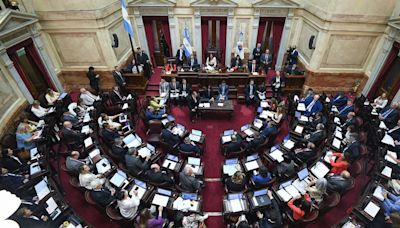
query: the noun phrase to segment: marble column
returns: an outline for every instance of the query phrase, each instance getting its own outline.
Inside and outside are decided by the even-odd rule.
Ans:
[[[143,50],[150,56],[148,45],[147,41],[146,34],[142,17],[138,9],[136,8],[134,8],[134,15],[137,28],[137,34],[138,36],[141,49]],[[135,46],[135,50],[136,52],[136,48]],[[153,65],[155,64],[154,62]],[[151,59],[150,60],[151,62]]]
[[[201,19],[200,10],[201,9],[197,8],[195,9],[194,10],[194,33],[192,34],[196,34],[196,38],[194,43],[194,47],[196,51],[196,56],[199,64],[201,64],[203,63],[202,48],[202,42],[201,23]]]
[[[34,33],[33,36],[33,40],[36,47],[49,75],[51,80],[53,84],[59,92],[65,92],[63,87],[59,80],[52,61],[45,50],[44,49],[44,45],[42,39],[41,41],[40,33]]]
[[[234,37],[233,31],[234,27],[234,9],[232,8],[230,8],[228,12],[227,21],[226,41],[225,56],[225,65],[228,66],[230,65],[231,55],[231,50],[233,45],[233,41],[232,37]]]
[[[383,40],[384,39],[382,47],[378,56],[376,60],[375,66],[374,66],[370,76],[362,91],[362,94],[366,97],[374,84],[381,70],[385,63],[389,53],[393,45],[395,37],[397,32],[395,30],[391,29],[388,36],[384,36]]]
[[[26,86],[22,80],[13,63],[9,57],[5,49],[2,49],[0,52],[0,57],[3,62],[4,62],[5,66],[8,70],[22,93],[28,101],[30,103],[32,103],[34,99],[33,97]]]
[[[260,9],[256,8],[254,10],[253,16],[254,15],[252,26],[252,33],[251,31],[252,36],[249,45],[249,50],[251,50],[256,47],[258,31],[259,27],[260,17]]]
[[[288,45],[289,37],[292,25],[294,13],[292,9],[290,9],[287,16],[285,20],[284,28],[282,34],[281,40],[276,63],[275,68],[277,70],[281,70],[281,67],[283,63],[284,55],[286,51]]]
[[[176,27],[176,20],[174,16],[174,9],[172,8],[168,8],[168,16],[170,33],[170,37],[172,49],[172,55],[173,55],[177,52],[180,39],[178,39],[179,36]]]

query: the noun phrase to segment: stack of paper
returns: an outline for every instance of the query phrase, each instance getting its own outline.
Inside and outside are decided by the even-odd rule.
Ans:
[[[277,149],[278,150],[275,150],[269,154],[273,159],[279,163],[283,161],[284,160],[282,151],[281,151]]]
[[[85,134],[89,134],[90,133],[90,129],[89,125],[86,125],[82,127],[81,132],[81,133]]]
[[[391,178],[392,168],[387,166],[385,166],[381,173],[383,175],[389,178]]]
[[[284,147],[290,150],[294,147],[295,143],[295,142],[289,139],[289,140],[286,141],[283,145]]]
[[[380,200],[380,201],[384,201],[384,197],[383,194],[384,190],[381,186],[377,186],[373,193],[373,196]]]
[[[365,208],[364,207],[364,212],[365,212],[373,218],[375,218],[375,217],[379,211],[380,209],[380,207],[374,203],[373,202],[369,202]]]
[[[394,164],[397,164],[397,153],[391,151],[387,151],[387,154],[385,156],[385,160],[386,160]],[[393,157],[396,159],[391,158]],[[392,156],[389,156],[390,155]]]
[[[83,120],[84,123],[89,122],[91,119],[90,115],[88,114],[90,113],[86,113]]]

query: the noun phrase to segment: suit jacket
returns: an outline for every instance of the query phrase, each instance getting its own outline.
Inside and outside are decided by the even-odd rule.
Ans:
[[[149,169],[150,165],[149,162],[142,158],[131,155],[126,154],[125,157],[125,163],[127,168],[132,174],[137,175],[140,171],[144,171]]]
[[[250,95],[252,95],[256,96],[256,89],[257,91],[256,85],[253,84],[253,89],[252,94],[250,94],[250,84],[247,84],[245,90],[245,95],[247,99],[248,97],[249,99]]]
[[[159,120],[163,118],[162,115],[164,114],[161,112],[151,112],[150,110],[146,110],[145,114],[147,121],[155,119],[158,119]]]
[[[179,150],[186,152],[191,152],[200,153],[200,148],[197,146],[190,144],[183,143],[179,145]]]
[[[250,61],[248,64],[248,71],[251,72],[252,72],[252,64]],[[257,62],[255,65],[255,72],[258,72],[259,70],[259,65]]]
[[[115,139],[120,137],[119,133],[115,130],[103,129],[102,133],[102,137],[103,137],[107,144],[108,145],[111,147],[112,144],[113,146],[113,144],[115,140]]]
[[[123,102],[122,97],[123,99],[123,96],[120,92],[119,95],[113,90],[112,92],[111,90],[110,97],[113,104],[119,104]]]
[[[65,128],[64,127],[61,131],[63,135],[63,138],[67,144],[72,145],[77,145],[82,144],[85,137],[85,136],[83,133],[69,129]]]
[[[208,100],[212,98],[214,93],[213,92],[212,87],[210,90],[206,89],[207,90],[202,91],[201,96],[201,98],[207,99]]]
[[[197,106],[198,108],[199,103],[199,99],[197,96],[196,101],[191,95],[188,100],[188,105],[190,110],[195,109]]]
[[[335,96],[332,99],[331,104],[336,106],[339,109],[343,107],[344,106],[346,106],[348,98],[346,96],[342,95],[339,96],[339,94]]]
[[[20,216],[14,216],[16,217],[12,219],[14,220],[18,223],[20,227],[39,228],[45,228],[58,227],[59,224],[52,224],[54,223],[50,221],[50,217],[48,221],[46,221],[46,222],[40,219],[38,220],[32,218],[28,218]]]
[[[272,56],[273,55],[269,54],[268,55],[264,53],[264,54],[261,55],[260,61],[265,65],[270,65],[272,62]]]
[[[343,119],[347,118],[347,114],[350,112],[353,112],[354,110],[354,105],[350,106],[345,106],[339,110],[339,115],[338,113],[339,118]]]
[[[389,133],[389,135],[393,137],[393,139],[400,141],[400,128],[397,129]]]
[[[242,182],[238,184],[233,182],[231,178],[228,178],[226,182],[226,186],[228,190],[228,191],[233,192],[239,192],[244,191],[246,185],[246,181],[244,178]]]
[[[261,50],[262,52],[261,48],[257,50],[257,48],[254,48],[252,54],[253,54],[253,58],[257,60],[257,62],[259,62],[261,57],[261,53],[262,55]]]
[[[21,159],[20,158],[20,162],[19,162],[15,159],[7,155],[3,155],[3,158],[1,160],[2,167],[5,168],[11,172],[12,172],[21,168],[25,165]]]
[[[311,109],[311,111],[306,110],[304,113],[305,116],[309,116],[313,115],[318,112],[321,112],[323,110],[323,106],[321,102],[318,99],[318,102],[317,100]],[[306,103],[306,109],[308,105]]]
[[[351,144],[347,145],[343,150],[343,153],[348,159],[349,157],[351,162],[352,161],[356,160],[359,156],[360,143],[357,141],[356,141]]]
[[[280,88],[282,88],[285,83],[285,80],[283,76],[281,76],[280,79]],[[272,88],[275,88],[275,86],[273,86],[274,82],[275,84],[277,80],[275,75],[271,80],[271,84]]]
[[[178,135],[174,135],[172,132],[166,129],[163,129],[161,132],[161,137],[164,141],[166,143],[170,145],[170,146],[174,146],[179,143],[181,141],[179,136]]]
[[[75,116],[71,114],[63,114],[62,119],[63,123],[65,121],[70,121],[72,124],[74,126],[78,125],[80,123],[78,118]]]
[[[7,174],[3,174],[5,175],[0,175],[0,189],[4,189],[12,192],[16,192],[14,191],[23,184],[24,177],[19,175]]]
[[[124,147],[118,146],[114,144],[112,147],[112,154],[119,157],[121,161],[125,159],[125,154],[129,153],[128,152],[128,149]]]
[[[107,189],[107,188],[103,188],[99,190],[94,190],[90,191],[90,194],[93,200],[98,204],[103,207],[105,207],[109,204],[114,200],[114,198],[111,194],[110,190]]]
[[[201,183],[195,177],[186,175],[184,172],[181,172],[179,175],[179,179],[181,188],[186,191],[190,192],[194,192],[201,189]]]
[[[178,62],[182,61],[179,59],[180,55],[180,52],[182,52],[182,59],[183,63],[186,59],[185,52],[183,49],[178,49],[176,55],[176,61]]]
[[[79,160],[74,159],[69,156],[66,158],[66,162],[65,164],[68,171],[78,174],[79,172],[80,167],[85,163]]]
[[[179,89],[181,94],[185,91],[187,95],[190,95],[191,93],[191,85],[187,83],[186,82],[186,86],[184,90],[184,85],[182,84],[180,84],[180,89]]]
[[[173,183],[173,181],[172,177],[164,173],[160,172],[155,172],[155,171],[150,169],[145,172],[145,175],[150,182],[155,183],[161,184],[166,182],[167,183]]]
[[[197,58],[194,58],[193,61],[193,65],[192,63],[190,57],[187,62],[187,63],[189,67],[196,68],[200,66],[198,63]]]
[[[350,179],[346,179],[339,175],[332,175],[334,176],[330,176],[326,177],[327,181],[327,189],[330,191],[334,192],[343,193],[350,185]]]
[[[137,58],[138,64],[143,64],[144,66],[147,62],[148,59],[149,61],[149,58],[147,54],[143,52],[142,52],[138,54],[137,53]]]
[[[236,58],[232,58],[231,61],[231,68],[236,67],[241,67],[243,65],[242,60],[243,59],[239,59],[239,60],[237,63]]]
[[[126,82],[122,72],[121,71],[119,75],[115,70],[113,73],[113,76],[116,83],[119,87],[123,87],[123,83],[125,83]]]
[[[229,93],[229,86],[227,85],[223,86],[222,84],[218,86],[218,91],[219,95],[223,95],[223,96],[227,97]],[[225,90],[223,92],[223,88],[224,86]]]
[[[289,58],[290,63],[291,65],[296,64],[297,64],[298,58],[298,52],[296,49],[295,51],[290,53]]]
[[[180,84],[177,80],[175,85],[174,86],[172,82],[169,83],[169,91],[172,92],[170,91],[175,90],[180,91]]]
[[[314,143],[321,141],[324,137],[324,135],[325,135],[323,130],[320,130],[313,132],[310,134],[310,139],[309,137],[308,141]]]
[[[88,71],[87,74],[87,76],[90,82],[90,84],[92,87],[96,87],[98,86],[98,82],[99,80],[100,79],[96,78],[96,73],[93,71]]]
[[[241,140],[240,136],[237,136],[235,141],[233,141],[227,144],[226,148],[226,152],[228,153],[232,152],[236,152],[240,150],[242,145],[242,138]]]
[[[390,128],[395,126],[399,117],[399,111],[396,109],[392,111],[384,120],[385,124]],[[387,111],[392,108],[388,107],[385,107],[387,108],[384,108],[381,112],[382,115]]]

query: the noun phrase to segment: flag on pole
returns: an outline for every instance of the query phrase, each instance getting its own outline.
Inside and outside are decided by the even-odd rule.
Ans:
[[[123,20],[123,24],[126,31],[133,37],[134,35],[132,27],[128,14],[126,6],[125,0],[120,0],[121,4],[122,14]]]
[[[183,45],[184,45],[183,49],[185,53],[186,54],[184,55],[188,57],[192,55],[192,48],[190,42],[189,36],[189,32],[187,27],[184,28],[184,32]]]

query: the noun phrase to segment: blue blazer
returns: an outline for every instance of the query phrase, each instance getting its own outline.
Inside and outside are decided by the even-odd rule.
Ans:
[[[180,143],[179,149],[185,152],[193,152],[200,153],[200,149],[198,147],[191,144],[182,143],[181,145]]]
[[[339,109],[339,115],[337,115],[341,118],[346,118],[348,113],[351,112],[355,111],[354,110],[354,106],[352,105],[353,106],[348,107],[350,106],[344,106],[343,108]]]
[[[304,113],[304,115],[309,117],[310,116],[314,115],[315,113],[320,112],[323,110],[323,106],[321,102],[319,100],[317,101],[316,102],[312,108],[310,112],[306,110]],[[308,106],[307,102],[306,104],[306,108]],[[311,103],[310,101],[309,105]]]
[[[303,104],[304,102],[307,107],[313,100],[313,96],[309,96],[305,98],[303,102]]]
[[[222,95],[226,97],[228,96],[229,92],[229,86],[227,85],[225,85],[225,89],[224,94],[221,92],[223,92],[222,89],[223,91],[223,86],[221,85],[219,85],[218,90],[219,95]]]
[[[152,111],[147,110],[145,113],[146,119],[148,120],[159,119],[157,120],[162,119],[162,117],[163,113],[160,112],[156,114],[157,113],[150,112]]]
[[[390,128],[394,127],[396,124],[399,117],[399,111],[396,109],[395,108],[384,120],[385,124]],[[388,106],[382,110],[380,114],[382,114],[382,115],[391,108]]]
[[[334,96],[331,102],[332,105],[334,105],[339,109],[347,104],[347,101],[349,99],[345,96],[344,96],[339,97],[339,95],[335,95],[337,96]]]

